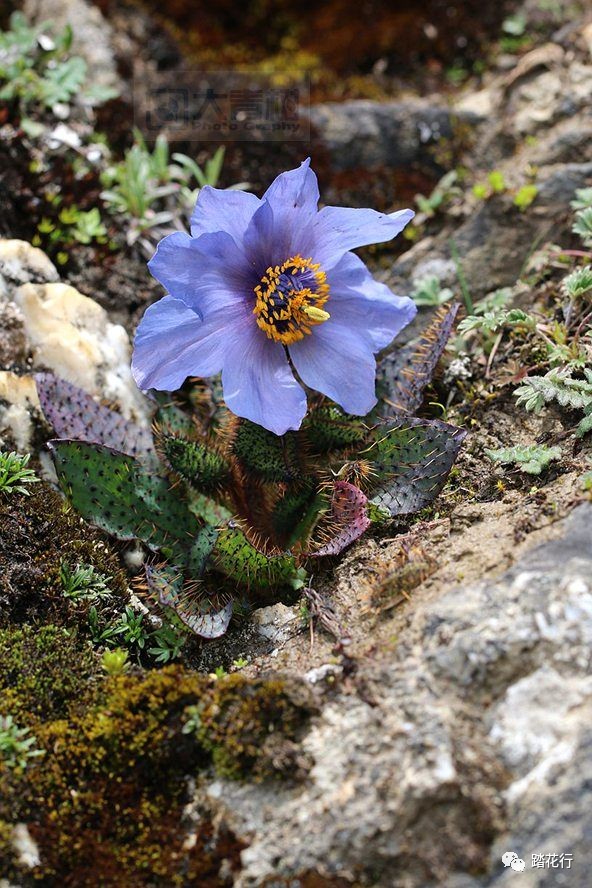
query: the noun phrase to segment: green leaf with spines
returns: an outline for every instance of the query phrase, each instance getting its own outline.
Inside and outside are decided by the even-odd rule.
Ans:
[[[193,541],[187,557],[187,571],[190,577],[196,579],[200,578],[205,571],[210,557],[217,541],[219,533],[218,528],[212,525],[205,525],[199,532]]]
[[[333,451],[346,450],[363,444],[368,436],[367,426],[358,418],[347,415],[336,406],[324,405],[311,410],[304,422],[302,428],[313,452],[323,454]]]
[[[100,445],[63,439],[49,442],[60,485],[78,512],[87,520],[120,539],[139,539],[154,549],[170,547],[177,551],[186,547],[199,530],[199,524],[186,505],[171,489],[166,480],[147,471],[134,458]]]
[[[297,434],[289,432],[280,437],[246,419],[238,419],[233,431],[230,449],[243,469],[264,481],[275,482],[289,482],[300,478],[302,474],[299,452],[299,444]]]
[[[286,545],[289,546],[305,537],[313,524],[319,510],[325,503],[325,497],[318,499],[317,486],[313,479],[308,479],[301,485],[291,487],[276,501],[272,512],[271,523],[279,538],[286,540]]]
[[[155,428],[163,434],[180,437],[191,440],[197,437],[197,429],[190,415],[184,411],[172,401],[168,400],[165,402],[161,403],[154,417],[154,422]]]
[[[230,466],[223,456],[202,442],[198,441],[190,441],[184,438],[166,434],[158,433],[156,438],[157,446],[160,451],[173,470],[182,478],[199,491],[207,493],[217,490],[225,484],[230,478]]]
[[[219,524],[230,520],[233,516],[234,512],[215,499],[205,494],[200,493],[192,488],[188,488],[186,492],[187,496],[188,507],[192,513],[207,524]]]
[[[429,505],[440,491],[444,484],[466,434],[463,430],[439,421],[405,418],[374,429],[375,442],[362,454],[370,463],[374,474],[374,480],[370,490],[370,502],[383,509],[387,509],[392,517],[413,513]]]
[[[212,555],[212,567],[241,585],[251,588],[279,588],[290,586],[298,576],[298,570],[294,557],[290,554],[267,555],[257,550],[247,539],[239,528],[229,526],[220,530]]]
[[[224,604],[210,601],[192,587],[186,589],[182,573],[169,565],[146,565],[146,576],[149,593],[156,602],[171,613],[195,634],[209,639],[219,637],[225,633],[232,617],[233,609],[232,601],[228,601]]]
[[[380,406],[382,413],[395,411],[407,414],[414,412],[421,405],[426,387],[432,378],[450,335],[460,304],[454,303],[449,306],[442,306],[435,311],[431,321],[422,332],[418,339],[401,349],[384,357],[378,366],[377,392],[384,403]]]

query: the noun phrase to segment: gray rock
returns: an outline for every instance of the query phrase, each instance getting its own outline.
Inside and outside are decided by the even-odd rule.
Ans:
[[[353,100],[340,103],[326,103],[312,106],[309,113],[311,122],[331,153],[335,169],[344,170],[357,167],[404,166],[427,154],[426,148],[441,139],[451,137],[453,129],[453,115],[446,106],[436,107],[420,100],[398,102],[377,102],[369,100]],[[454,116],[469,122],[475,122],[478,118],[471,112],[460,111]]]
[[[84,0],[25,0],[24,12],[31,21],[41,23],[49,20],[57,31],[61,30],[67,25],[72,26],[73,36],[72,50],[84,58],[88,67],[88,79],[91,84],[120,91],[121,83],[118,73],[113,46],[113,35],[112,28],[97,6]]]
[[[19,309],[12,303],[0,303],[0,367],[9,367],[25,363],[27,355],[27,344],[23,316]]]
[[[338,876],[355,885],[467,888],[521,884],[532,886],[587,886],[592,859],[592,728],[592,504],[583,504],[562,523],[556,539],[531,551],[502,578],[453,589],[440,600],[420,605],[410,618],[391,660],[376,663],[368,702],[344,692],[327,704],[303,744],[314,763],[307,784],[298,788],[241,785],[221,780],[201,785],[198,801],[247,842],[237,886],[248,888],[316,872],[329,883]],[[573,854],[571,869],[532,868],[532,854]],[[510,849],[527,862],[522,881],[502,864],[502,855]]]
[[[408,293],[410,289],[409,278],[415,279],[428,263],[449,261],[450,237],[454,237],[471,293],[474,298],[480,298],[495,289],[514,284],[535,244],[540,244],[555,238],[558,226],[565,225],[565,219],[571,212],[569,205],[576,189],[589,185],[592,180],[592,162],[583,163],[555,164],[539,169],[537,181],[538,193],[535,201],[526,212],[521,212],[514,206],[511,195],[505,194],[493,197],[472,208],[464,222],[454,230],[447,228],[437,236],[420,241],[399,259],[388,282],[396,292]],[[511,168],[507,176],[510,182],[512,174]]]
[[[433,258],[428,258],[418,263],[414,269],[412,275],[412,284],[416,285],[421,279],[429,276],[436,277],[442,286],[449,286],[457,284],[457,275],[456,266],[453,260],[448,260],[437,257]]]
[[[299,631],[301,623],[297,608],[291,608],[281,603],[256,609],[251,616],[259,634],[276,644],[283,642]]]

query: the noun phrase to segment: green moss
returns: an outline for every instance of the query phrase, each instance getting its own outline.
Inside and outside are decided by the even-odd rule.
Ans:
[[[75,634],[51,625],[36,628],[26,625],[21,628],[0,630],[0,715],[10,715],[30,727],[40,721],[65,717],[69,712],[72,703],[79,707],[89,700],[94,690],[93,682],[100,670],[100,663],[90,644],[78,641]]]
[[[14,868],[16,864],[16,857],[12,842],[13,832],[14,828],[12,824],[0,818],[0,871],[4,875],[9,875],[9,870],[14,873]]]
[[[1,704],[19,715],[19,723],[34,727],[37,741],[47,754],[19,772],[0,765],[0,872],[17,881],[22,875],[11,844],[12,824],[24,823],[38,846],[41,862],[28,875],[48,886],[59,885],[222,885],[218,875],[221,860],[238,867],[241,844],[230,834],[217,834],[208,820],[198,825],[194,843],[187,842],[182,817],[187,800],[187,776],[212,767],[224,775],[266,777],[288,773],[293,776],[300,761],[298,741],[313,709],[306,687],[281,678],[250,680],[238,674],[218,679],[171,666],[155,672],[106,676],[99,672],[93,654],[73,636],[50,625],[34,630],[28,627],[0,633]]]
[[[45,484],[37,484],[29,497],[19,494],[0,499],[0,627],[44,618],[62,624],[78,623],[85,609],[74,611],[62,595],[62,585],[60,579],[60,564],[65,560],[72,567],[81,563],[92,566],[99,572],[110,577],[110,589],[117,596],[127,596],[127,580],[116,555],[100,532],[86,524],[69,508],[58,494]]]
[[[299,747],[297,742],[308,715],[312,712],[311,701],[301,684],[282,678],[250,681],[235,673],[215,684],[210,693],[198,705],[196,734],[204,749],[210,752],[216,769],[221,775],[233,778],[247,777],[258,779],[270,776],[279,769],[288,772],[298,770]]]

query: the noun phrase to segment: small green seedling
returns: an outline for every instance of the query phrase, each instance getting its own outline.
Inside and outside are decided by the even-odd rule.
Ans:
[[[29,497],[30,493],[27,485],[39,482],[39,479],[32,470],[27,467],[30,459],[30,454],[20,455],[13,451],[9,452],[0,452],[0,493],[4,493],[8,494],[19,493]]]

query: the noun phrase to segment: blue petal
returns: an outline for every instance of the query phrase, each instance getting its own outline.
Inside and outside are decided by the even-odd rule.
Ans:
[[[270,205],[278,223],[296,218],[298,219],[298,224],[305,224],[316,214],[319,198],[319,193],[317,177],[310,168],[310,158],[307,158],[298,168],[279,174],[262,196]]]
[[[369,209],[346,208],[327,206],[320,211],[314,220],[311,233],[308,238],[308,246],[314,258],[326,270],[334,266],[344,253],[358,247],[390,240],[400,233],[415,214],[411,209],[405,209],[389,214],[385,214]]]
[[[402,329],[414,319],[418,309],[411,298],[397,296],[384,284],[375,280],[359,257],[352,253],[346,253],[333,269],[329,271],[327,279],[330,287],[330,297],[325,307],[331,317],[327,324],[337,324],[348,327],[367,339],[373,351],[377,352],[389,345]]]
[[[280,174],[266,191],[259,209],[255,212],[245,233],[245,246],[250,258],[260,274],[269,266],[280,264],[300,251],[304,233],[310,231],[314,219],[317,213],[319,190],[316,176],[310,168],[309,158],[296,169]]]
[[[251,296],[253,287],[256,282],[243,252],[228,233],[220,232],[205,234],[196,239],[183,232],[176,232],[167,236],[160,242],[154,255],[148,264],[150,272],[166,289],[169,295],[184,302],[202,317],[208,313],[234,304]]]
[[[289,346],[289,353],[295,368],[303,382],[311,388],[328,396],[342,407],[346,412],[357,415],[365,415],[376,405],[375,386],[375,376],[376,364],[371,346],[366,339],[346,324],[332,322],[330,320],[314,328],[312,334]]]
[[[154,389],[166,391],[173,391],[180,387],[189,375],[210,376],[220,371],[223,365],[225,346],[228,335],[228,313],[224,311],[213,315],[211,319],[205,322],[182,301],[166,296],[147,309],[136,331],[132,361],[132,372],[138,386],[142,390]]]
[[[254,213],[260,204],[260,199],[250,192],[217,189],[210,186],[204,186],[199,193],[195,208],[191,217],[191,232],[194,237],[198,237],[203,234],[219,231],[224,231],[228,233],[239,243]]]
[[[277,435],[299,428],[306,413],[306,394],[296,381],[290,368],[284,348],[278,343],[270,341],[255,323],[233,334],[228,344],[222,375],[223,394],[227,407],[234,413],[262,426]]]

